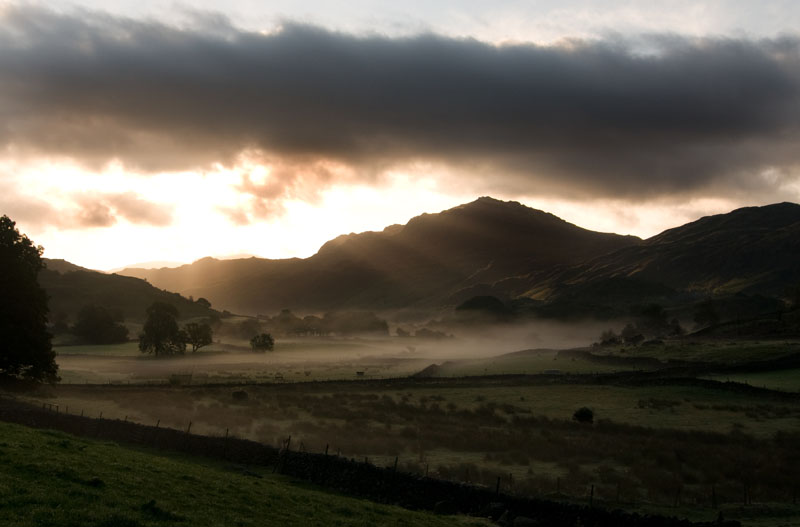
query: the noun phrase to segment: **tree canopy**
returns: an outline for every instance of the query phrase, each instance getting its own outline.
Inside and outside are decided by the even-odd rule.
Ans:
[[[40,381],[55,382],[59,380],[51,340],[52,336],[47,330],[48,303],[46,294],[38,282],[39,271],[44,267],[41,257],[44,248],[35,245],[28,237],[17,230],[16,223],[4,214],[0,220],[0,300],[0,375],[8,377],[20,377]]]
[[[147,316],[142,333],[139,338],[139,350],[144,353],[151,353],[157,356],[184,353],[187,339],[185,332],[179,329],[177,322],[178,311],[173,305],[162,302],[155,302],[146,310]]]
[[[192,322],[184,325],[184,332],[186,336],[186,341],[192,348],[193,353],[199,349],[212,343],[213,332],[211,326],[206,322]]]

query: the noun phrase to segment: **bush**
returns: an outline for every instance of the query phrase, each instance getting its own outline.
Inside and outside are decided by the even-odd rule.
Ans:
[[[254,352],[255,351],[272,351],[274,348],[274,340],[272,336],[268,333],[262,333],[255,336],[250,340],[250,344]]]
[[[580,423],[592,423],[594,417],[593,410],[587,407],[582,407],[574,412],[572,419]]]

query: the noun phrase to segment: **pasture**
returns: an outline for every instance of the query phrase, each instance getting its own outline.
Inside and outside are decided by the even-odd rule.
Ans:
[[[598,358],[579,352],[544,349],[498,354],[469,347],[465,352],[458,338],[443,342],[393,338],[373,339],[299,338],[278,340],[274,353],[252,353],[243,341],[217,342],[195,354],[163,358],[142,356],[133,344],[60,348],[58,360],[64,382],[26,396],[31,402],[56,405],[62,411],[169,427],[209,435],[229,434],[279,447],[290,437],[295,448],[318,453],[327,448],[344,456],[388,466],[397,455],[401,470],[491,486],[501,477],[504,488],[521,494],[582,501],[591,490],[595,499],[613,507],[645,511],[667,508],[697,519],[711,519],[715,505],[743,519],[752,512],[751,502],[767,507],[749,525],[773,525],[770,514],[787,506],[796,519],[791,503],[796,499],[795,467],[800,463],[800,398],[767,391],[750,392],[729,384],[705,385],[683,381],[633,383],[597,381],[619,371],[623,379],[660,365],[638,358],[663,358],[650,348],[669,349],[666,358],[720,364],[726,352],[737,363],[783,357],[796,351],[792,343],[669,343],[632,349],[590,349]],[[721,381],[736,379],[796,393],[796,369],[713,377]],[[594,410],[594,424],[579,424],[571,419],[576,409],[585,406]]]
[[[482,519],[454,516],[438,516],[329,493],[257,467],[245,467],[142,448],[134,449],[121,447],[111,442],[80,438],[59,432],[32,429],[0,422],[0,524],[22,527],[49,525],[132,527],[172,525],[225,526],[339,525],[344,526],[376,525],[445,527],[490,525]]]

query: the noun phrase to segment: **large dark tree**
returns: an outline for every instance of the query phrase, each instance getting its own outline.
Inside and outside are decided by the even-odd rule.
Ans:
[[[87,305],[82,308],[78,314],[76,323],[72,329],[73,333],[81,338],[85,341],[92,344],[108,344],[126,342],[128,339],[128,330],[124,325],[120,323],[121,315],[112,313],[109,309],[101,306],[91,305]]]
[[[177,322],[178,311],[173,305],[162,302],[155,302],[146,310],[147,316],[142,333],[139,338],[139,348],[141,352],[159,355],[166,355],[184,353],[186,344],[186,333],[179,329]]]
[[[55,382],[59,380],[54,352],[51,343],[51,335],[46,329],[48,311],[47,296],[38,283],[38,273],[44,266],[41,259],[42,247],[34,245],[30,239],[16,229],[14,221],[4,215],[0,219],[0,375],[7,377],[20,377],[40,381]]]

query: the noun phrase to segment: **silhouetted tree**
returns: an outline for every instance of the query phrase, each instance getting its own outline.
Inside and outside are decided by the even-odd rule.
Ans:
[[[204,307],[209,308],[211,307],[211,302],[206,299],[207,298],[201,297],[196,300],[195,299],[195,303]]]
[[[698,328],[703,327],[712,326],[719,323],[719,317],[713,300],[709,298],[695,305],[693,320]]]
[[[38,381],[57,382],[59,379],[51,342],[52,335],[47,331],[47,318],[48,312],[47,295],[38,282],[38,272],[45,267],[40,257],[44,248],[35,245],[28,237],[17,230],[14,221],[4,214],[0,219],[0,376],[25,378]]]
[[[609,329],[602,332],[600,336],[600,345],[604,346],[619,345],[622,341],[619,335],[614,332],[613,329]]]
[[[212,344],[213,332],[211,326],[205,322],[198,323],[193,322],[185,325],[184,328],[184,332],[186,336],[186,341],[192,348],[193,353],[202,347]]]
[[[592,423],[594,416],[593,410],[587,407],[582,407],[574,412],[572,419],[580,423]]]
[[[634,324],[629,323],[622,330],[620,335],[624,343],[630,345],[637,345],[644,340],[644,336]]]
[[[179,329],[176,319],[178,315],[178,311],[173,305],[162,302],[155,302],[146,310],[147,316],[142,333],[139,338],[139,350],[144,353],[152,353],[157,356],[181,353],[185,352],[187,334]]]
[[[251,346],[254,351],[272,351],[274,348],[274,340],[272,336],[268,333],[261,333],[261,334],[254,336],[250,341]]]
[[[126,342],[128,339],[128,330],[124,325],[119,323],[121,316],[116,316],[108,309],[101,306],[91,305],[86,305],[79,311],[76,322],[72,329],[72,333],[80,337],[86,342],[93,344],[108,344]]]

